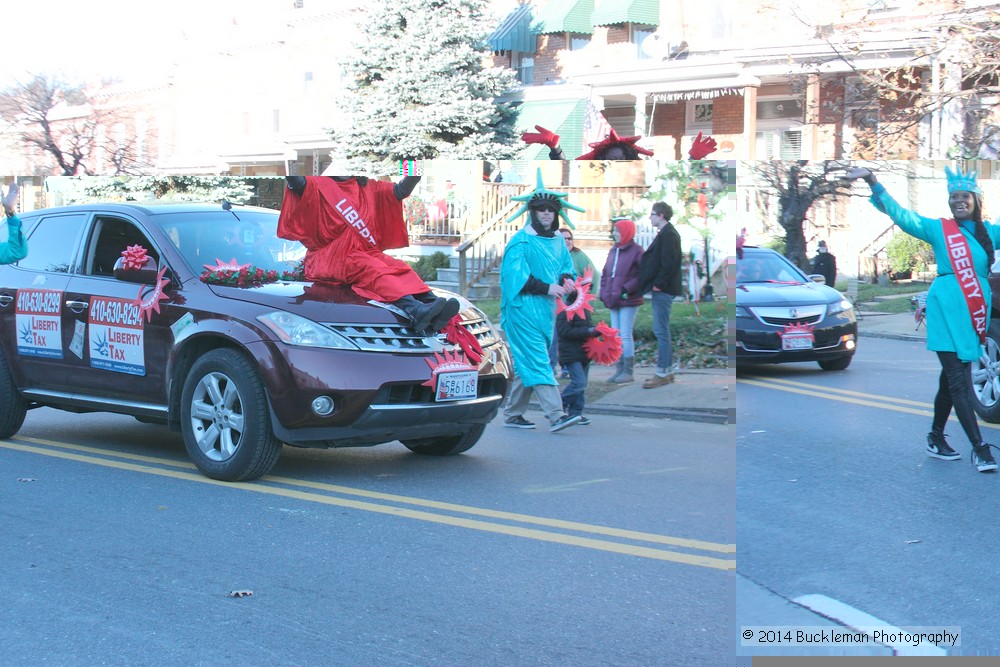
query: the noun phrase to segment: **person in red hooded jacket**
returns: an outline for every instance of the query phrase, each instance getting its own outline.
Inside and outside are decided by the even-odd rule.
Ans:
[[[459,312],[460,304],[456,299],[437,297],[408,264],[386,254],[384,250],[408,246],[408,236],[401,203],[411,192],[421,177],[407,176],[397,183],[372,180],[362,176],[288,176],[278,227],[278,237],[301,241],[307,250],[304,265],[305,276],[309,280],[347,284],[363,298],[395,306],[409,318],[415,331],[426,334],[439,331]]]
[[[599,297],[606,307],[610,309],[611,327],[618,329],[622,344],[622,355],[616,365],[616,372],[607,382],[618,384],[633,382],[634,345],[633,336],[634,321],[639,308],[643,303],[643,296],[639,289],[639,270],[643,252],[642,248],[634,242],[636,227],[634,221],[628,218],[615,218],[613,222],[612,236],[615,243],[608,255],[601,277]]]

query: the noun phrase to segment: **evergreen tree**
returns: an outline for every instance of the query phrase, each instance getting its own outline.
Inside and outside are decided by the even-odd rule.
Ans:
[[[364,37],[344,66],[353,81],[338,103],[338,110],[345,115],[343,126],[329,130],[332,138],[339,144],[333,155],[356,163],[393,161],[403,159],[496,159],[513,157],[521,146],[515,133],[516,109],[509,103],[496,103],[495,98],[517,85],[512,69],[485,67],[490,50],[485,38],[495,27],[488,0],[372,0],[360,31]]]

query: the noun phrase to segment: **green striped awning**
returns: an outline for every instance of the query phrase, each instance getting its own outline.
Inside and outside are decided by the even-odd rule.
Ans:
[[[602,0],[592,15],[592,26],[601,26],[628,23],[634,23],[652,25],[659,25],[659,0]]]
[[[552,0],[541,12],[531,27],[532,32],[538,34],[559,33],[566,32],[586,34],[593,34],[593,24],[590,19],[594,9],[594,0]]]
[[[535,125],[539,125],[554,132],[560,136],[559,144],[567,159],[573,159],[582,154],[584,135],[584,121],[586,116],[587,100],[555,100],[553,101],[528,101],[521,104],[517,125],[519,134],[525,132],[535,132]],[[528,143],[525,149],[517,156],[520,160],[549,160],[549,146]]]
[[[508,15],[497,29],[491,34],[487,40],[493,51],[517,51],[525,53],[534,53],[536,49],[536,35],[531,32],[532,14],[532,5],[525,4],[520,6]]]

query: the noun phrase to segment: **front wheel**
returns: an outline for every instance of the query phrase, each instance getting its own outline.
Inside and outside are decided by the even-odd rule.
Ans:
[[[206,353],[194,363],[184,384],[181,402],[181,427],[188,454],[202,473],[211,478],[226,481],[242,481],[256,479],[268,473],[276,465],[282,446],[273,435],[265,390],[251,361],[244,355],[232,349],[218,349]]]
[[[401,440],[402,444],[415,453],[425,455],[445,456],[463,453],[475,445],[484,433],[486,424],[474,424],[465,433],[453,436],[444,436],[407,440]]]
[[[993,320],[988,328],[984,350],[980,358],[970,363],[973,395],[973,407],[980,418],[991,423],[1000,423],[1000,322]]]
[[[17,390],[4,353],[0,349],[0,439],[7,439],[16,434],[22,426],[26,416],[27,404]]]
[[[822,360],[817,362],[823,371],[837,371],[846,370],[849,366],[853,358],[853,354],[830,360]]]

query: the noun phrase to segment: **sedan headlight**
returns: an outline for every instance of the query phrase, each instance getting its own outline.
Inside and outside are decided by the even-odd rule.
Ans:
[[[270,329],[283,342],[291,345],[354,350],[359,349],[350,340],[311,320],[285,311],[276,311],[267,314],[258,316],[257,319]]]
[[[750,318],[751,315],[748,309],[744,306],[736,305],[735,312],[735,317],[740,318]]]
[[[839,302],[829,305],[828,310],[828,315],[832,315],[847,311],[854,307],[849,300],[845,299],[841,299]]]

